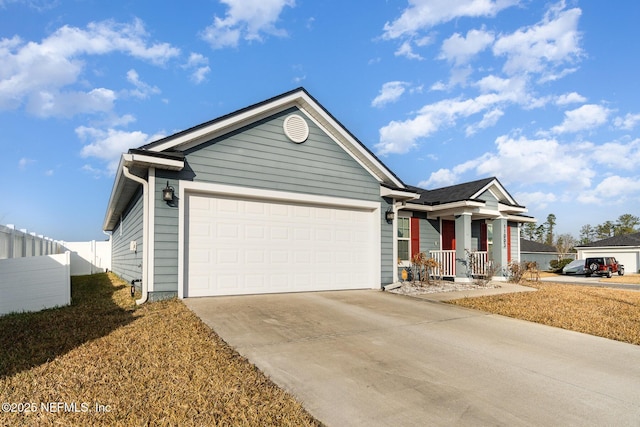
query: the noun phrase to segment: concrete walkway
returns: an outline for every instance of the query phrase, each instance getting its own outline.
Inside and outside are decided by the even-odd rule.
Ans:
[[[637,426],[640,419],[640,347],[610,340],[421,299],[370,290],[184,299],[185,303],[226,341],[282,387],[294,395],[318,419],[329,426],[466,426],[488,425],[507,426]]]

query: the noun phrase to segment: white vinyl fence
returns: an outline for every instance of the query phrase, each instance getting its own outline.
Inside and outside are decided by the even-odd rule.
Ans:
[[[71,301],[70,270],[70,251],[61,254],[32,257],[26,257],[0,260],[0,315],[13,312],[34,311],[60,306],[69,305]]]
[[[12,225],[0,225],[0,259],[7,259],[60,254],[65,251],[63,243],[35,233],[36,232],[29,232],[25,229],[18,230]]]
[[[64,242],[65,248],[71,252],[71,276],[86,275],[105,272],[111,269],[111,241],[94,241],[85,242]]]
[[[26,230],[18,230],[12,225],[0,225],[0,315],[13,312],[34,311],[70,304],[71,293],[70,276],[92,274],[105,271],[111,268],[111,242],[64,242],[51,239]]]

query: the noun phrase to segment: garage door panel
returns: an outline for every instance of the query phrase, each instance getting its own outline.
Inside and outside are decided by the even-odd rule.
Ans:
[[[225,295],[258,293],[371,288],[375,268],[379,268],[374,251],[376,247],[377,219],[373,211],[347,209],[334,207],[288,204],[257,200],[226,199],[207,195],[193,194],[188,196],[186,226],[188,243],[187,256],[187,296]]]

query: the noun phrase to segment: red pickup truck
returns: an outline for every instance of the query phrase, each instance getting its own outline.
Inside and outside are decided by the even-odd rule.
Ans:
[[[624,275],[624,266],[617,262],[616,258],[612,257],[593,257],[585,259],[585,270],[587,278],[593,274],[603,276],[612,277],[612,273],[616,273],[621,276]]]

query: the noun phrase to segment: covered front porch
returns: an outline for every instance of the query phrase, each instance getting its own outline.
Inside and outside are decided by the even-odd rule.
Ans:
[[[411,268],[412,260],[417,253],[436,261],[437,267],[432,268],[431,275],[463,282],[482,277],[505,281],[509,262],[520,261],[519,237],[521,223],[535,222],[534,218],[524,215],[526,208],[518,204],[495,177],[480,180],[432,190],[410,187],[412,194],[387,190],[383,196],[392,197],[392,208],[389,212],[395,237],[393,250],[397,257],[398,263],[394,279],[398,280],[398,275],[402,270]]]

